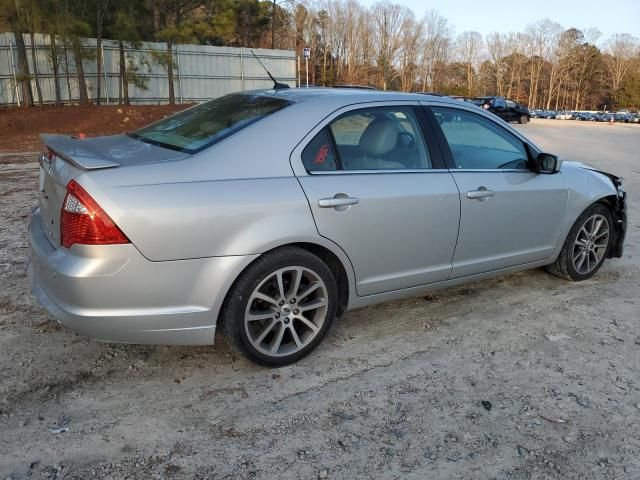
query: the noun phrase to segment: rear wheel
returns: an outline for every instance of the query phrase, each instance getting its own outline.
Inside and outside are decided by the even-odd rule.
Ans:
[[[611,214],[608,208],[601,204],[594,204],[581,214],[574,224],[556,261],[546,268],[549,272],[559,277],[574,281],[581,281],[592,277],[602,265],[611,247],[613,222]]]
[[[232,348],[241,352],[254,362],[269,366],[284,366],[295,362],[310,353],[324,338],[336,315],[338,293],[336,282],[330,269],[321,259],[306,250],[295,247],[287,247],[266,254],[251,265],[238,279],[232,288],[222,314],[222,326],[225,337]]]

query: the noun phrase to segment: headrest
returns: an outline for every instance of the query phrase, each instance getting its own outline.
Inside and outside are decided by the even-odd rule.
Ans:
[[[383,156],[395,148],[398,140],[398,129],[392,120],[388,118],[375,118],[367,127],[360,138],[359,145],[365,154],[374,157]]]

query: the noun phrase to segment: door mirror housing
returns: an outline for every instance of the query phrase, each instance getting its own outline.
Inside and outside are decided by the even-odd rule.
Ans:
[[[547,153],[539,153],[536,159],[536,172],[544,174],[554,174],[559,172],[561,164],[557,156]]]

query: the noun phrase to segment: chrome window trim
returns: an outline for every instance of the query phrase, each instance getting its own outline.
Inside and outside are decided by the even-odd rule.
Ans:
[[[367,170],[342,170],[320,171],[309,171],[307,175],[338,175],[361,174],[394,174],[417,173],[448,173],[451,171],[447,169],[428,169],[389,169]]]
[[[467,172],[494,173],[498,172],[505,173],[538,173],[529,169],[452,169],[448,171],[453,172]]]
[[[405,173],[454,173],[458,172],[469,173],[473,172],[486,173],[537,173],[528,169],[383,169],[381,170],[343,170],[321,171],[309,171],[307,175],[332,175],[355,174],[388,174],[392,173],[396,174]]]

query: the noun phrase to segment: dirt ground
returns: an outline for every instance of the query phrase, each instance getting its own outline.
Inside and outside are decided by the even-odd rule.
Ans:
[[[39,150],[42,146],[37,136],[41,133],[47,133],[77,135],[82,134],[89,136],[115,134],[131,131],[185,108],[190,105],[177,105],[98,106],[93,105],[85,106],[70,106],[58,107],[48,106],[25,109],[13,108],[0,108],[0,152],[14,152],[21,153]]]
[[[592,280],[570,284],[539,269],[350,312],[335,324],[327,339],[312,355],[293,366],[271,371],[234,356],[219,338],[214,348],[108,345],[84,339],[61,327],[29,296],[26,277],[28,212],[36,200],[36,164],[14,156],[0,165],[0,478],[283,479],[439,479],[640,479],[640,154],[640,127],[539,120],[521,127],[543,148],[622,175],[629,194],[630,217],[624,258],[608,261]]]

